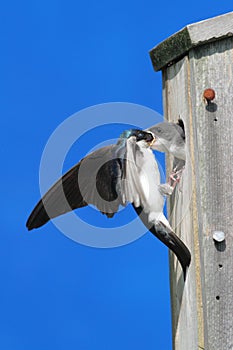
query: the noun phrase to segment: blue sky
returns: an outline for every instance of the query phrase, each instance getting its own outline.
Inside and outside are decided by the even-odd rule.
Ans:
[[[78,244],[67,238],[51,223],[39,230],[28,233],[25,227],[27,216],[40,197],[39,184],[39,164],[44,147],[53,130],[70,115],[82,109],[96,104],[122,101],[143,105],[162,113],[161,74],[153,71],[148,52],[155,45],[187,24],[228,12],[232,10],[230,4],[205,2],[198,0],[194,2],[172,1],[158,3],[154,1],[121,1],[116,2],[102,1],[23,1],[8,1],[2,4],[0,25],[1,41],[1,101],[0,105],[1,123],[1,151],[2,177],[1,196],[2,200],[0,269],[1,277],[0,300],[0,347],[5,350],[78,349],[83,350],[114,349],[171,349],[171,326],[168,267],[168,250],[149,233],[132,243],[122,247],[109,249],[97,249]],[[87,151],[85,140],[68,155],[67,165],[74,165],[80,158],[80,149]],[[112,128],[114,138],[116,129]]]

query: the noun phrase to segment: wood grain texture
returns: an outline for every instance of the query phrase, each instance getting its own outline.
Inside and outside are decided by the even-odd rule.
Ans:
[[[169,219],[172,226],[179,237],[186,243],[190,250],[192,255],[192,260],[185,285],[183,284],[177,260],[174,255],[170,254],[170,273],[171,295],[173,330],[173,348],[181,350],[186,349],[197,349],[197,344],[204,348],[204,340],[201,285],[199,268],[201,264],[199,250],[195,248],[199,246],[197,213],[196,206],[196,200],[193,188],[195,184],[195,180],[192,157],[189,151],[190,137],[190,116],[192,113],[192,107],[190,103],[190,85],[189,62],[188,58],[184,57],[183,59],[167,69],[163,75],[163,85],[164,107],[166,115],[169,121],[176,121],[180,117],[184,122],[186,131],[187,157],[185,170],[182,177],[182,181],[172,197],[169,204]],[[167,163],[168,167],[171,171],[173,160],[168,156]]]
[[[188,53],[188,51],[195,47],[211,41],[215,41],[222,38],[233,35],[233,12],[231,12],[226,14],[203,21],[188,25],[184,28],[178,32],[171,36],[161,43],[155,47],[150,51],[150,55],[154,69],[157,71],[167,66],[172,64],[176,61],[181,57]]]
[[[202,254],[204,266],[203,276],[205,291],[206,307],[205,311],[206,327],[208,338],[207,346],[212,350],[228,350],[233,349],[233,305],[232,301],[233,295],[233,235],[232,224],[233,202],[233,122],[232,113],[233,91],[232,79],[233,73],[233,37],[207,44],[202,47],[189,51],[190,63],[192,107],[195,118],[195,137],[194,142],[198,150],[197,164],[196,164],[199,182],[198,195],[198,205],[202,226],[200,232],[200,238],[202,242]],[[208,86],[215,90],[216,96],[211,107],[205,106],[202,99],[203,90]],[[213,240],[213,233],[216,229],[225,232],[226,242],[215,244]]]
[[[163,96],[165,117],[171,121],[176,121],[180,116],[185,123],[187,160],[181,183],[169,203],[170,222],[176,232],[192,251],[192,261],[185,286],[181,279],[181,272],[176,259],[172,254],[170,258],[171,274],[171,289],[173,329],[173,344],[175,350],[199,349],[212,350],[233,350],[233,227],[232,223],[233,207],[233,120],[232,112],[233,94],[233,37],[228,37],[223,39],[209,42],[200,46],[193,47],[181,60],[163,70]],[[215,90],[216,97],[212,104],[206,105],[202,98],[204,90],[210,87]],[[223,243],[215,243],[212,236],[215,230],[225,231],[226,239]],[[171,168],[172,160],[168,157],[167,164]],[[217,17],[216,24],[221,23]]]

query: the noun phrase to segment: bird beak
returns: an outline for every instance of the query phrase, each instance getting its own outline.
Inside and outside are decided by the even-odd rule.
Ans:
[[[151,133],[153,138],[151,142],[149,143],[150,147],[153,146],[154,142],[155,144],[156,138],[153,133]]]
[[[150,141],[150,146],[151,146],[155,143],[156,139],[155,136],[151,142]]]

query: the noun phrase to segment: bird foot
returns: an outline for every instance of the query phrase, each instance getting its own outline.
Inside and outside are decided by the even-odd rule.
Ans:
[[[159,190],[160,193],[164,196],[168,196],[172,194],[174,189],[169,183],[164,183],[166,184],[162,184],[158,186]]]
[[[173,189],[173,191],[176,186],[178,182],[179,183],[181,179],[182,174],[184,169],[184,167],[180,168],[182,169],[177,170],[177,168],[174,168],[171,174],[170,174],[168,183]]]

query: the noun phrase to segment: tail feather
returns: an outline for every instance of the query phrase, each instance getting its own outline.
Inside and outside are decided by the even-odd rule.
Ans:
[[[158,238],[162,242],[170,249],[171,249],[176,256],[180,263],[182,267],[184,279],[185,281],[186,277],[187,271],[191,261],[191,254],[189,250],[185,244],[181,240],[170,227],[165,225],[162,221],[155,225],[148,221],[148,215],[143,211],[142,207],[137,207],[139,208],[134,207],[135,210],[144,224],[152,234]]]

